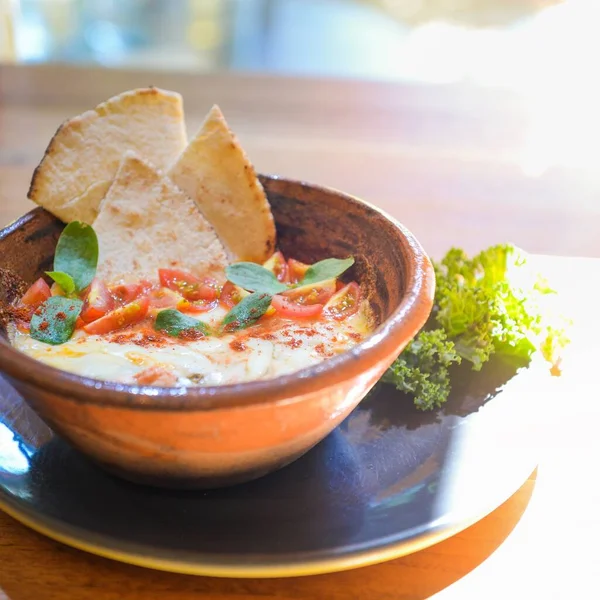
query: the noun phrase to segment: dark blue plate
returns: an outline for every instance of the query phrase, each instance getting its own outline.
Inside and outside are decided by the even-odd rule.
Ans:
[[[361,403],[339,428],[301,459],[278,472],[248,484],[213,491],[185,492],[142,487],[116,478],[101,470],[50,431],[6,382],[0,378],[0,507],[28,526],[69,545],[118,560],[159,569],[206,575],[238,577],[275,577],[321,573],[370,564],[414,552],[459,531],[498,506],[520,487],[537,465],[535,423],[540,400],[548,393],[553,380],[544,368],[516,369],[498,362],[478,374],[463,369],[454,373],[454,394],[445,409],[430,413],[418,412],[407,398],[388,387],[382,387]]]

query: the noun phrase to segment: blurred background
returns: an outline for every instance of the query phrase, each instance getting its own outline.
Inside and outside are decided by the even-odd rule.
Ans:
[[[23,196],[40,152],[59,122],[115,92],[160,81],[163,87],[183,91],[188,131],[194,132],[211,103],[218,102],[259,170],[322,183],[370,199],[406,222],[435,255],[461,239],[469,252],[495,241],[510,240],[533,252],[600,256],[600,170],[596,165],[600,150],[600,77],[595,62],[600,53],[600,0],[0,0],[0,62],[10,66],[0,71],[0,102],[9,103],[0,114],[0,218],[11,219],[22,211],[17,204],[2,199]],[[453,216],[443,227],[431,226],[440,209]]]
[[[562,2],[572,9],[558,8],[559,0],[2,0],[14,14],[13,51],[15,61],[96,63],[108,66],[151,67],[164,66],[170,69],[228,69],[393,79],[411,79],[445,82],[465,77],[490,83],[509,83],[523,55],[523,42],[542,48],[556,35],[557,20],[575,16],[572,7],[583,2]],[[574,43],[559,36],[554,43]]]
[[[0,0],[0,59],[6,62],[95,64],[106,67],[201,72],[226,71],[426,83],[433,85],[467,82],[480,86],[508,88],[524,97],[533,114],[521,162],[525,171],[534,176],[555,164],[592,170],[600,136],[600,86],[596,84],[594,57],[600,56],[600,0]]]

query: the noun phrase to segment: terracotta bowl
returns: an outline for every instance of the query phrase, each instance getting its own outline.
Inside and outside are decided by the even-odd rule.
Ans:
[[[328,435],[356,406],[423,325],[431,312],[434,289],[434,274],[430,261],[420,244],[406,228],[372,206],[340,192],[295,181],[262,176],[278,229],[278,246],[286,254],[308,263],[330,256],[344,257],[351,254],[357,259],[347,277],[358,280],[367,293],[378,324],[373,334],[349,351],[311,367],[275,379],[220,386],[177,389],[131,386],[86,378],[47,366],[11,348],[3,331],[0,340],[0,369],[33,409],[54,430],[103,468],[132,481],[167,487],[199,488],[216,487],[251,480],[291,463]],[[54,249],[63,224],[41,208],[37,208],[0,232],[0,267],[16,273],[29,284],[51,268]],[[4,276],[0,299],[10,302],[12,291]]]

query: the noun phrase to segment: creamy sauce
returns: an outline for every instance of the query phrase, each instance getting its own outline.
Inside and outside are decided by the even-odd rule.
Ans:
[[[347,350],[358,343],[369,332],[368,321],[363,310],[342,321],[332,319],[304,320],[274,319],[222,337],[206,337],[192,341],[183,341],[146,329],[127,329],[103,335],[90,335],[78,329],[68,342],[55,346],[36,341],[28,334],[13,329],[11,337],[14,346],[31,357],[54,367],[88,377],[136,385],[135,376],[146,369],[156,366],[170,370],[177,378],[177,386],[228,384],[277,377],[313,365]],[[193,317],[212,325],[219,322],[226,313],[224,309],[219,308]]]

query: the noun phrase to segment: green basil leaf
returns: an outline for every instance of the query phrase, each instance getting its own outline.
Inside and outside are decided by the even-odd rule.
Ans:
[[[355,262],[353,256],[346,259],[341,259],[331,258],[320,261],[310,266],[307,270],[302,281],[298,285],[300,286],[317,283],[323,281],[339,277],[344,272],[352,266]]]
[[[271,303],[272,297],[270,294],[255,292],[245,298],[230,310],[224,318],[221,325],[221,330],[227,333],[246,328],[256,322],[268,309]]]
[[[72,294],[75,290],[75,283],[72,277],[66,273],[59,271],[51,271],[45,273],[54,280],[61,288],[64,292],[68,295]]]
[[[178,337],[184,332],[191,330],[197,330],[206,336],[210,335],[210,331],[207,325],[203,322],[188,316],[175,309],[165,309],[157,314],[154,326],[155,329],[174,337]]]
[[[288,286],[278,281],[275,275],[269,270],[255,263],[249,262],[240,262],[228,266],[225,271],[228,280],[233,283],[247,290],[257,292],[271,294],[277,294],[288,289]]]
[[[75,291],[80,292],[90,284],[95,275],[98,261],[99,248],[96,233],[91,226],[79,221],[73,221],[68,224],[62,232],[57,244],[54,260],[54,270],[70,275],[74,283]]]
[[[48,299],[36,310],[31,319],[30,326],[30,333],[31,337],[39,341],[54,345],[62,344],[70,339],[74,331],[77,318],[80,314],[83,303],[80,299],[71,299],[60,296],[53,296]]]

